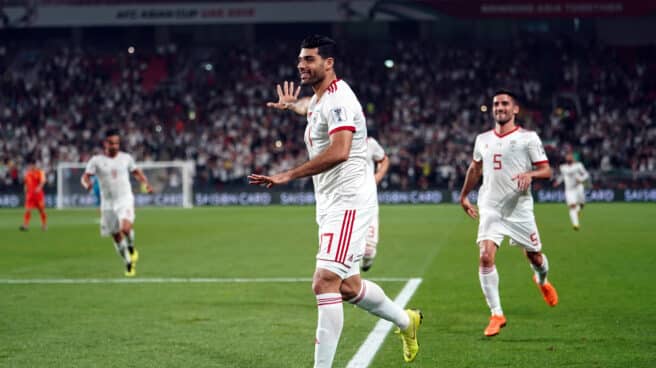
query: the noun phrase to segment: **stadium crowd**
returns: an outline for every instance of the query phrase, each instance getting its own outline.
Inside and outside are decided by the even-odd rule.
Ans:
[[[299,47],[293,42],[259,44],[248,47],[185,48],[173,44],[150,50],[117,50],[87,46],[80,48],[51,45],[33,49],[0,45],[0,190],[16,190],[20,184],[20,174],[28,157],[36,157],[47,173],[51,191],[54,187],[57,163],[63,161],[83,162],[99,150],[103,132],[109,126],[121,128],[124,149],[141,161],[192,160],[196,163],[195,185],[218,190],[230,185],[244,185],[248,172],[279,172],[307,159],[302,137],[305,126],[303,117],[266,109],[265,102],[275,100],[275,83],[297,79],[294,59]],[[566,150],[575,150],[593,175],[592,185],[610,187],[653,187],[656,168],[656,49],[652,47],[608,47],[583,45],[564,40],[517,41],[511,48],[447,47],[414,40],[380,44],[343,43],[336,73],[350,83],[363,104],[371,135],[376,136],[390,157],[391,167],[382,187],[399,189],[458,188],[463,181],[476,134],[492,127],[490,95],[497,87],[511,88],[522,97],[521,125],[539,132],[554,166],[560,163]],[[293,185],[310,188],[307,179]],[[312,94],[307,87],[301,95]]]

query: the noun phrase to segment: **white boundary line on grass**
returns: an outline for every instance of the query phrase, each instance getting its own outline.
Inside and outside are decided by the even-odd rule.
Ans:
[[[292,283],[311,282],[312,278],[293,278],[283,277],[281,278],[85,278],[23,279],[0,279],[0,284],[26,285],[47,284],[141,284],[164,283]],[[393,326],[391,322],[381,319],[375,326],[357,352],[349,362],[346,368],[367,368],[371,363],[375,355],[383,343],[385,338]],[[407,282],[394,301],[398,305],[404,308],[423,280],[418,278],[378,277],[369,280],[383,282]]]
[[[381,319],[370,333],[365,341],[353,357],[347,364],[347,368],[367,368],[371,363],[375,355],[381,346],[385,338],[393,326],[391,322]],[[394,301],[395,303],[404,308],[418,288],[423,280],[420,278],[413,278],[408,280],[404,287]]]
[[[291,283],[312,282],[311,278],[272,277],[274,278],[56,278],[50,279],[46,278],[32,279],[0,279],[0,284],[137,284],[160,283]],[[371,278],[375,281],[386,282],[406,282],[412,279],[393,277]]]

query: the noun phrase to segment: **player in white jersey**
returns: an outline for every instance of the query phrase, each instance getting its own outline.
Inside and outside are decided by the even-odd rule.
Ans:
[[[389,168],[389,159],[382,147],[374,137],[367,137],[367,161],[368,171],[374,176],[376,184],[379,184]],[[376,206],[375,213],[367,229],[365,251],[362,260],[361,269],[366,272],[370,269],[376,256],[379,237],[379,223],[378,206]]]
[[[310,100],[297,100],[301,88],[295,90],[293,83],[284,82],[284,89],[278,86],[279,101],[267,105],[282,110],[289,109],[308,117],[304,138],[309,154],[309,161],[290,170],[270,176],[255,174],[248,175],[249,183],[269,187],[283,184],[298,178],[312,176],[316,200],[316,220],[319,226],[318,239],[319,247],[313,279],[313,287],[318,307],[318,320],[316,332],[314,367],[331,367],[336,351],[343,324],[343,299],[397,325],[403,342],[404,360],[413,361],[418,351],[416,333],[422,319],[421,312],[414,310],[404,310],[389,299],[378,285],[370,281],[361,279],[359,264],[364,251],[366,231],[377,205],[377,192],[374,177],[367,169],[367,130],[364,115],[359,101],[347,83],[336,78],[334,68],[336,45],[330,38],[315,35],[306,38],[302,43],[297,65],[302,85],[310,85],[315,93]]]
[[[81,184],[87,190],[91,190],[93,186],[91,176],[96,176],[100,184],[101,202],[101,235],[105,236],[112,235],[117,253],[124,261],[126,269],[125,275],[130,277],[136,275],[136,263],[138,259],[138,253],[134,246],[134,234],[133,225],[135,217],[134,206],[134,200],[129,175],[133,175],[149,193],[152,193],[152,188],[142,170],[137,167],[133,158],[130,154],[120,151],[120,138],[117,130],[111,129],[106,134],[104,142],[104,154],[93,156],[88,163],[85,171],[81,178]]]
[[[566,154],[566,163],[559,166],[560,174],[552,186],[557,187],[564,181],[565,187],[565,193],[566,203],[569,208],[569,216],[574,230],[579,230],[579,212],[583,209],[585,202],[585,193],[583,183],[589,178],[589,174],[581,162],[575,162],[572,152]]]
[[[515,118],[520,110],[515,97],[510,91],[498,91],[493,98],[493,112],[495,123],[494,129],[478,135],[476,138],[472,162],[469,166],[460,196],[461,205],[467,214],[474,219],[478,217],[477,211],[467,197],[483,175],[483,184],[479,190],[478,203],[480,219],[476,243],[480,247],[479,278],[482,290],[492,314],[489,323],[483,333],[487,336],[495,336],[506,323],[499,297],[499,278],[495,265],[495,255],[503,240],[507,235],[510,239],[510,244],[522,246],[534,272],[534,279],[548,305],[555,306],[558,301],[556,290],[547,280],[548,264],[547,257],[541,252],[542,246],[533,211],[533,199],[530,191],[532,179],[546,179],[551,177],[551,169],[539,137],[535,132],[525,130],[516,125]]]

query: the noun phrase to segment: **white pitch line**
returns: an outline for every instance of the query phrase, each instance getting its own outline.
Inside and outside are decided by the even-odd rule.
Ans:
[[[391,322],[381,319],[376,325],[359,349],[347,365],[347,368],[367,368],[373,359],[393,325]],[[422,282],[422,278],[411,278],[406,284],[395,300],[395,303],[404,308],[419,286]]]
[[[59,279],[55,278],[51,279],[44,278],[40,279],[0,279],[0,284],[137,284],[160,283],[294,283],[311,282],[312,278],[273,277],[275,278],[78,278],[63,278]],[[383,282],[405,282],[409,280],[408,278],[389,277],[382,277],[378,278],[372,278],[372,280]]]

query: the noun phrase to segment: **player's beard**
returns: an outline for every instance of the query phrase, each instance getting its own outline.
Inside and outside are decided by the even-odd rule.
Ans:
[[[508,118],[504,120],[498,119],[495,118],[495,122],[500,125],[502,126],[513,120],[513,118],[512,117],[508,117]]]
[[[317,87],[322,84],[326,76],[324,71],[323,75],[320,72],[321,68],[316,71],[308,70],[309,77],[304,81],[301,78],[301,84],[304,85],[308,85],[312,87]]]

